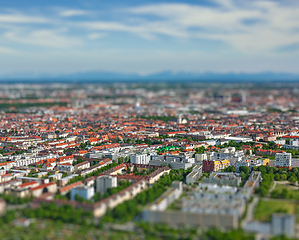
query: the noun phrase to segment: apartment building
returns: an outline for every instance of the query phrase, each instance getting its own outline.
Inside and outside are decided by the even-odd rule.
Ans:
[[[135,155],[131,155],[130,158],[130,162],[134,164],[149,164],[150,159],[150,155],[144,154],[137,154]]]
[[[185,169],[185,170],[191,167],[192,167],[195,162],[195,159],[193,158],[187,158],[186,156],[170,155],[153,155],[152,157],[151,155],[151,160],[149,161],[149,165],[160,166],[162,165],[167,166],[171,165],[171,168],[174,169]]]
[[[86,200],[90,200],[94,195],[94,187],[89,187],[84,185],[80,185],[80,186],[75,187],[71,189],[70,195],[70,199],[73,200],[75,200],[76,195],[78,195],[85,199]]]
[[[228,160],[204,160],[203,163],[203,171],[206,172],[214,172],[212,171],[217,172],[219,170],[223,169],[229,166],[230,166],[230,161]]]
[[[117,187],[117,177],[110,176],[106,175],[107,176],[99,176],[96,181],[96,192],[99,192],[103,194],[108,190],[106,189],[113,188]]]
[[[290,168],[292,167],[291,162],[292,164],[292,154],[290,153],[276,153],[275,158],[275,167],[282,168]]]
[[[241,181],[241,177],[239,177],[235,174],[230,172],[212,172],[209,177],[210,178],[204,178],[202,182],[204,183],[208,183],[222,185],[226,185],[238,187],[240,185]]]
[[[90,167],[90,162],[88,161],[84,161],[84,162],[77,164],[74,166],[74,169],[76,172],[80,170],[86,169]]]
[[[57,170],[65,172],[74,172],[74,166],[71,165],[73,164],[67,163],[60,163],[62,164],[57,164],[56,166]]]

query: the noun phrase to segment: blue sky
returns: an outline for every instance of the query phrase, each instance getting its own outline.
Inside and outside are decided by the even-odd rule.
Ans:
[[[40,74],[60,74],[91,71],[108,71],[122,73],[136,73],[144,75],[162,71],[203,73],[208,72],[223,73],[232,72],[239,73],[276,72],[299,73],[299,0],[251,0],[169,1],[146,0],[116,1],[79,0],[49,1],[22,0],[8,1],[1,0],[0,17],[0,75],[9,75],[25,73]]]

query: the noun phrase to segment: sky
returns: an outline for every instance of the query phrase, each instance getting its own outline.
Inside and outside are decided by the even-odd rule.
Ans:
[[[192,0],[179,1],[135,0],[122,1],[80,0],[53,0],[49,1],[25,0],[0,0],[0,75],[15,75],[27,73],[34,74],[66,74],[80,72],[99,71],[145,75],[165,71],[199,73],[249,73],[270,72],[299,73],[299,0]]]

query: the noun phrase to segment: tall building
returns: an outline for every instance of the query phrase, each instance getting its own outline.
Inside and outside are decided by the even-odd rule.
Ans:
[[[109,176],[101,176],[97,178],[96,183],[96,192],[99,192],[103,194],[108,190],[106,189],[113,188],[117,187],[117,177]]]
[[[241,99],[242,103],[245,103],[246,101],[246,91],[243,90],[241,93]]]
[[[292,154],[290,153],[276,153],[275,157],[276,161],[275,162],[275,166],[279,168],[291,168],[292,158]]]
[[[183,123],[182,122],[182,117],[180,113],[177,120],[178,125],[179,124]]]
[[[150,156],[146,154],[137,154],[135,155],[131,155],[130,158],[130,162],[134,164],[148,164],[150,160]]]
[[[272,233],[275,235],[285,235],[289,237],[293,237],[294,235],[295,223],[295,219],[294,215],[291,215],[283,213],[274,213],[272,216],[271,226],[272,228]]]

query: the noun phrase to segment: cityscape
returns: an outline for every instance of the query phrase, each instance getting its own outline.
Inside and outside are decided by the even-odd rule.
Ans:
[[[222,240],[299,240],[299,0],[128,0],[124,1],[74,0],[59,1],[15,0],[1,1],[0,16],[0,240]]]
[[[20,232],[32,239],[47,235],[48,239],[60,238],[71,239],[78,235],[83,239],[115,239],[199,239],[274,239],[284,236],[291,239],[299,236],[298,218],[299,138],[298,83],[274,84],[249,82],[244,84],[215,82],[210,84],[203,82],[145,83],[110,83],[54,83],[35,83],[3,84],[0,91],[1,103],[0,134],[0,183],[1,239],[16,239]],[[49,236],[46,228],[56,229]]]

